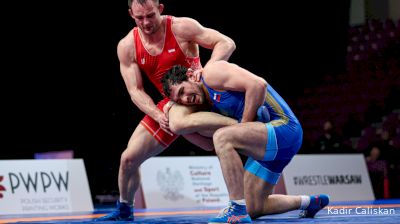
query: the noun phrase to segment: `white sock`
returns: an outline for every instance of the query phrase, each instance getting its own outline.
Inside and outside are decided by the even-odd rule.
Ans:
[[[130,206],[130,207],[134,207],[134,199],[133,202],[129,202],[128,200],[125,200],[120,197],[119,201],[121,202],[119,203],[124,203]]]
[[[299,209],[302,210],[306,209],[309,205],[310,203],[310,196],[304,195],[300,196],[301,198],[301,204]]]
[[[246,203],[245,199],[242,199],[238,200],[230,200],[240,205],[246,205]]]

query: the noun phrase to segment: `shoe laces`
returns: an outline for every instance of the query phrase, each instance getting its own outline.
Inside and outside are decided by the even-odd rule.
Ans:
[[[234,209],[234,205],[230,202],[229,202],[228,206],[227,206],[219,211],[218,215],[216,216],[219,217],[223,217],[230,214]]]
[[[301,210],[299,216],[300,217],[306,217],[307,215],[307,210]]]

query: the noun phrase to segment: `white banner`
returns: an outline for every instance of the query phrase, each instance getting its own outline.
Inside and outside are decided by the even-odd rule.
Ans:
[[[82,159],[59,159],[53,160],[48,159],[44,160],[0,160],[0,215],[9,214],[28,214],[55,213],[85,211],[93,211],[93,206],[89,186],[83,161]]]
[[[144,199],[147,208],[170,208],[191,207],[214,206],[225,206],[229,200],[229,197],[220,166],[219,159],[215,156],[208,156],[194,157],[186,156],[184,157],[154,157],[149,159],[143,163],[140,170],[141,174]]]
[[[362,154],[330,154],[328,155],[296,155],[283,172],[284,183],[285,183],[287,194],[292,195],[296,195],[301,194],[310,195],[322,193],[329,194],[332,201],[372,200],[375,199],[364,157]]]

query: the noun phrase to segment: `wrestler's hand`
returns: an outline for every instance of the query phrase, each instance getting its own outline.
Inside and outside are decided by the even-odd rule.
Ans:
[[[160,128],[164,130],[164,131],[172,136],[173,134],[170,129],[169,126],[169,120],[167,116],[166,117],[165,113],[159,113],[159,116],[158,114],[157,120],[160,126]]]
[[[189,68],[187,72],[188,77],[189,76],[193,76],[194,80],[197,82],[201,80],[203,69],[201,68],[194,70],[191,68]]]
[[[175,103],[175,102],[171,100],[166,104],[164,105],[163,110],[164,113],[167,118],[169,119],[169,111],[171,108]]]

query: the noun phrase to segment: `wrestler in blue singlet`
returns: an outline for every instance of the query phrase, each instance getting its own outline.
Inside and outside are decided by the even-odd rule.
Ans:
[[[268,112],[271,120],[266,123],[266,127],[268,132],[268,139],[266,147],[266,152],[263,160],[255,160],[249,157],[244,168],[249,172],[257,176],[272,184],[276,184],[284,168],[290,161],[300,148],[302,143],[303,133],[301,125],[288,105],[278,93],[268,84],[264,105]],[[226,116],[234,118],[240,121],[242,118],[245,102],[245,92],[227,91],[220,92],[212,89],[202,80],[212,102],[212,111]]]

